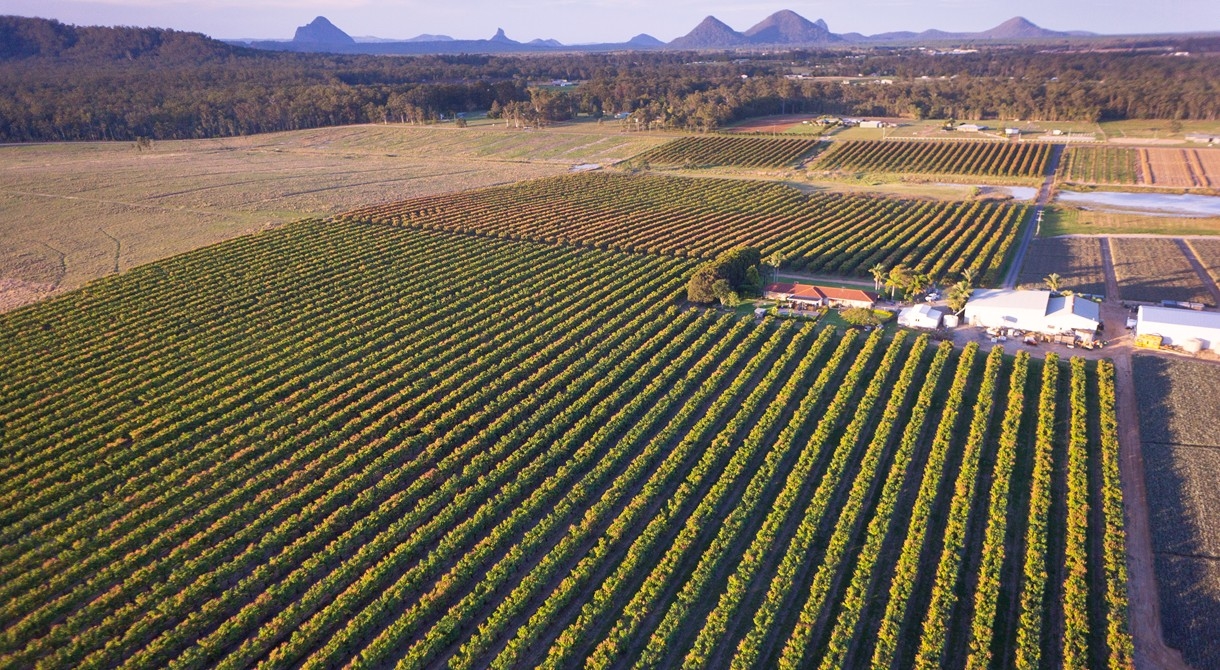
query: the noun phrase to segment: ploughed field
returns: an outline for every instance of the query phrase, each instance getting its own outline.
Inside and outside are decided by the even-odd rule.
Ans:
[[[631,175],[594,172],[546,179],[363,208],[342,215],[342,220],[381,223],[416,228],[690,257],[709,257],[739,244],[759,247],[765,257],[777,252],[784,256],[784,267],[811,273],[867,276],[871,267],[879,264],[888,269],[900,264],[938,280],[955,278],[969,268],[984,282],[996,281],[1028,208],[1002,203],[917,201],[833,194],[805,194],[781,184],[751,181]]]
[[[831,149],[823,153],[811,167],[816,170],[854,172],[887,172],[892,173],[975,176],[992,178],[1037,179],[1044,175],[1051,155],[1052,145],[1045,143],[1026,143],[983,141],[914,141],[892,140],[850,140],[834,142]]]
[[[1130,661],[1113,372],[1108,362],[1016,359],[906,335],[839,333],[805,323],[744,320],[676,305],[694,260],[367,224],[306,221],[147,265],[0,319],[0,406],[6,419],[0,474],[0,664],[18,667],[385,666],[913,667],[1059,666],[1125,668]]]
[[[1186,360],[1142,355],[1133,358],[1140,409],[1139,419],[1145,465],[1155,567],[1160,588],[1161,610],[1167,644],[1181,650],[1186,661],[1196,668],[1220,667],[1220,650],[1214,642],[1220,634],[1220,519],[1216,518],[1220,503],[1215,482],[1220,478],[1220,415],[1215,411],[1216,399],[1220,394],[1220,376],[1213,365]]]
[[[1114,237],[1108,238],[1120,295],[1123,300],[1158,302],[1165,300],[1192,302],[1214,305],[1216,301],[1206,283],[1212,278],[1200,276],[1185,253],[1195,253],[1191,247],[1176,239],[1156,238],[1131,238]],[[1206,268],[1208,262],[1215,263],[1211,260],[1202,262]]]
[[[811,139],[712,136],[708,137],[684,137],[665,144],[637,156],[633,162],[669,166],[709,166],[768,167],[775,168],[793,165],[817,151],[823,145],[818,139]]]
[[[1051,237],[1033,239],[1027,251],[1018,279],[1021,288],[1046,289],[1045,278],[1051,274],[1057,274],[1061,277],[1060,288],[1086,294],[1104,296],[1106,292],[1105,272],[1101,247],[1105,240],[1093,237]]]

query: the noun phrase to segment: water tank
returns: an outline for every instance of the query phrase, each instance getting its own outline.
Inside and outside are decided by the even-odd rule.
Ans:
[[[945,328],[956,328],[959,323],[959,316],[955,314],[948,314],[943,317],[943,324]]]

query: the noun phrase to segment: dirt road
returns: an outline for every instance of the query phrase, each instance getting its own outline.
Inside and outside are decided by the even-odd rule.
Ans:
[[[1037,231],[1037,225],[1040,221],[1044,207],[1048,204],[1052,196],[1055,177],[1064,148],[1063,144],[1054,144],[1051,150],[1051,155],[1047,165],[1046,178],[1038,193],[1026,227],[1004,278],[1003,287],[1009,289],[1015,288],[1026,253],[1031,242]]]

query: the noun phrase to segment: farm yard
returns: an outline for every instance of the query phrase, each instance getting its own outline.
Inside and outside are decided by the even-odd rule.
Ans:
[[[968,268],[983,282],[995,282],[1027,208],[1002,203],[917,201],[803,193],[783,185],[757,181],[588,173],[546,179],[443,196],[430,197],[355,210],[341,215],[342,220],[387,223],[401,226],[681,256],[708,257],[738,245],[758,246],[765,256],[779,252],[785,259],[783,267],[812,273],[865,276],[877,263],[889,269],[899,264],[937,280],[956,277]]]
[[[776,168],[797,165],[825,145],[817,139],[800,139],[718,136],[698,136],[677,139],[637,156],[633,162],[648,165],[692,167],[727,166],[757,168]]]
[[[1112,237],[1109,242],[1121,299],[1126,300],[1158,303],[1162,300],[1193,302],[1213,305],[1216,301],[1175,240],[1162,238],[1128,238]]]
[[[1220,521],[1215,517],[1220,504],[1215,483],[1220,477],[1220,416],[1215,411],[1216,398],[1220,396],[1220,375],[1215,375],[1215,368],[1204,363],[1141,355],[1134,358],[1140,409],[1140,423],[1153,542],[1167,643],[1181,650],[1186,660],[1196,669],[1220,666],[1220,649],[1213,643],[1220,634]]]
[[[1060,176],[1070,183],[1108,185],[1140,185],[1183,189],[1220,187],[1220,150],[1187,148],[1073,147],[1067,149]]]
[[[1033,239],[1028,250],[1018,278],[1019,288],[1046,289],[1044,278],[1053,273],[1061,277],[1060,288],[1074,292],[1102,296],[1106,291],[1105,271],[1101,251],[1102,240],[1090,237],[1053,237]]]
[[[490,667],[604,665],[716,667],[1130,666],[1133,645],[1126,629],[1126,585],[1113,370],[1108,362],[1034,360],[901,334],[892,337],[679,308],[677,299],[695,262],[685,258],[483,237],[344,221],[305,221],[146,265],[0,319],[6,447],[0,466],[0,664],[16,666],[324,665]]]
[[[947,175],[1011,179],[1019,181],[1040,181],[1046,170],[1052,147],[1045,143],[1023,143],[984,141],[851,140],[834,142],[831,149],[823,153],[811,166],[813,170],[829,172],[866,172]]]

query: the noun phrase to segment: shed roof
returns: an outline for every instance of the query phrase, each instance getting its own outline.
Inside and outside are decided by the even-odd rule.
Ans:
[[[1148,324],[1161,324],[1216,329],[1220,329],[1220,313],[1144,305],[1139,307],[1138,318],[1141,322]]]
[[[1030,310],[1046,314],[1051,295],[1049,291],[1035,290],[976,289],[972,293],[967,305],[973,309],[980,308],[1002,310]]]

